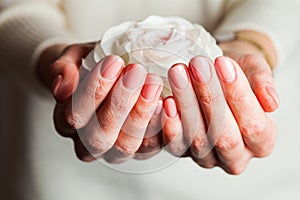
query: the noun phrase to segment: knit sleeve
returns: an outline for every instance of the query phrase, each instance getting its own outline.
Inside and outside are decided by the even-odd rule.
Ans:
[[[36,75],[35,65],[38,57],[44,49],[53,44],[70,42],[74,40],[69,33],[66,27],[65,17],[61,11],[56,5],[46,1],[19,1],[22,3],[17,3],[5,7],[1,6],[0,19],[0,72],[9,76],[23,85],[25,89],[29,89],[29,91],[34,91],[42,94],[46,94],[46,91],[39,85],[41,85]]]
[[[241,0],[235,2],[229,9],[214,34],[218,41],[223,41],[230,40],[235,36],[235,32],[246,30],[251,30],[261,32],[268,36],[273,43],[277,51],[278,59],[278,65],[280,65],[284,62],[286,55],[290,55],[296,46],[296,41],[300,34],[300,30],[296,24],[300,19],[299,11],[300,9],[300,1],[296,0],[282,1],[284,0]]]

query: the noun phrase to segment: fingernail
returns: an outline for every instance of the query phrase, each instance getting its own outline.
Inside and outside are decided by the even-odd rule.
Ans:
[[[146,78],[147,73],[145,68],[142,66],[138,64],[133,64],[128,66],[127,66],[123,76],[123,83],[126,88],[132,90],[134,90],[142,86]]]
[[[199,82],[202,83],[207,83],[211,78],[211,69],[209,61],[205,58],[201,57],[196,57],[191,60],[190,65],[194,79]]]
[[[177,109],[176,104],[173,98],[168,98],[167,100],[166,98],[164,105],[167,116],[171,118],[175,118],[177,115]]]
[[[169,76],[171,80],[171,81],[176,88],[180,89],[184,89],[188,86],[189,82],[189,81],[185,68],[183,64],[177,64],[171,68],[169,72]]]
[[[266,89],[267,93],[270,95],[277,107],[279,106],[280,102],[279,97],[275,89],[271,86],[267,86]]]
[[[142,97],[148,100],[153,100],[157,95],[159,89],[161,88],[162,82],[161,78],[159,76],[151,74],[150,73],[147,77],[141,93]]]
[[[233,82],[236,78],[236,75],[235,68],[230,60],[226,58],[223,58],[221,62],[219,62],[216,66],[217,72],[221,80],[225,82],[229,83]]]
[[[112,79],[116,77],[119,73],[121,69],[124,65],[124,63],[122,59],[120,57],[116,56],[106,56],[99,64],[101,65],[100,69],[100,73],[103,78],[108,79]]]
[[[53,94],[55,97],[59,96],[60,91],[60,87],[62,83],[63,77],[62,75],[58,75],[53,82],[52,88]]]
[[[163,104],[162,106],[163,102],[164,101],[160,100],[159,99],[158,104],[154,113],[156,115],[160,115],[163,107]]]

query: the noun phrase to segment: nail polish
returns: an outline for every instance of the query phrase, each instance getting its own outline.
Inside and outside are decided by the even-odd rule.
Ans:
[[[236,79],[236,73],[235,68],[232,62],[227,58],[222,58],[222,61],[217,64],[216,66],[217,72],[220,78],[223,82],[231,83],[232,82]]]
[[[163,108],[163,102],[164,101],[160,100],[159,99],[158,104],[155,110],[154,114],[156,115],[160,115]]]
[[[142,86],[144,83],[146,78],[147,72],[145,68],[141,65],[137,64],[134,64],[127,66],[122,78],[123,84],[127,89],[131,90],[135,90]]]
[[[113,79],[117,76],[121,69],[124,65],[124,64],[123,60],[119,57],[117,56],[115,56],[111,55],[113,56],[108,56],[104,58],[104,59],[99,62],[100,68],[100,73],[103,78],[108,79]]]
[[[275,89],[273,89],[275,88],[271,86],[267,86],[266,89],[267,93],[270,95],[277,107],[279,106],[280,102],[279,97]]]
[[[145,83],[141,92],[142,97],[148,100],[152,100],[156,97],[158,92],[162,85],[162,79],[158,76],[153,74],[149,74],[146,79]]]
[[[55,97],[59,96],[60,88],[61,85],[63,80],[63,76],[61,75],[59,75],[54,79],[52,87],[53,94]]]
[[[198,57],[193,58],[190,63],[190,67],[192,71],[193,76],[195,80],[201,83],[208,83],[211,78],[211,65],[207,59],[206,58],[197,56]]]
[[[165,100],[164,105],[167,116],[171,118],[175,118],[177,115],[177,109],[175,100],[173,98],[169,98]]]
[[[188,76],[186,72],[185,66],[182,64],[175,64],[169,71],[169,77],[171,81],[170,81],[176,88],[180,89],[184,89],[188,86],[189,82],[189,80]]]

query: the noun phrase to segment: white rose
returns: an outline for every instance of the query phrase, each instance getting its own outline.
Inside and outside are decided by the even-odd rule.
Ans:
[[[139,63],[145,66],[149,73],[155,73],[161,75],[164,79],[165,87],[168,87],[167,74],[169,68],[176,63],[183,63],[188,64],[190,59],[197,55],[205,55],[213,60],[217,57],[222,55],[222,50],[218,47],[214,38],[201,26],[197,24],[193,24],[185,19],[178,17],[167,17],[151,16],[141,22],[126,22],[111,28],[105,32],[100,42],[97,43],[95,48],[83,61],[83,67],[90,69],[105,56],[113,54],[121,56],[127,64],[130,63]],[[164,92],[165,96],[168,92]]]

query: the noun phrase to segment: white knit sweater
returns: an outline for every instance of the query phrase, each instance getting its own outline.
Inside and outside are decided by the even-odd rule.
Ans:
[[[53,129],[51,115],[53,108],[53,102],[46,102],[39,98],[31,97],[31,91],[42,91],[35,75],[34,65],[41,52],[50,45],[62,42],[71,42],[98,40],[106,29],[125,20],[140,20],[151,14],[166,16],[173,15],[181,16],[203,25],[220,40],[226,40],[231,39],[236,31],[243,30],[254,30],[263,32],[269,36],[277,49],[281,61],[294,50],[297,44],[294,39],[299,37],[300,30],[295,23],[299,22],[300,1],[296,0],[284,1],[280,0],[125,0],[7,0],[1,0],[0,8],[0,88],[5,94],[1,94],[0,107],[2,115],[0,119],[0,128],[3,141],[0,145],[0,156],[4,158],[5,165],[0,167],[4,185],[0,187],[0,195],[8,195],[7,199],[13,199],[13,195],[21,195],[15,199],[37,199],[41,200],[82,199],[218,199],[253,199],[259,196],[263,199],[264,195],[274,198],[271,186],[268,195],[262,187],[275,181],[272,173],[260,173],[260,170],[267,170],[275,165],[277,161],[272,161],[263,165],[258,164],[242,177],[234,179],[225,175],[218,170],[211,170],[207,171],[195,166],[190,160],[183,160],[159,173],[139,176],[120,174],[97,164],[84,164],[76,160],[71,145],[56,135]],[[20,90],[20,85],[14,86],[12,79],[19,81],[24,87]],[[256,181],[263,176],[265,180]],[[278,175],[283,171],[277,169]]]
[[[33,65],[42,50],[53,43],[96,40],[100,38],[103,31],[111,26],[126,20],[140,20],[151,14],[164,15],[177,15],[185,17],[190,20],[204,25],[209,31],[213,32],[218,39],[225,40],[232,37],[235,31],[248,29],[261,31],[270,36],[277,48],[280,60],[293,48],[293,38],[298,36],[294,22],[290,19],[297,19],[298,13],[299,1],[295,0],[284,1],[280,0],[191,0],[179,0],[175,1],[171,0],[153,0],[150,1],[130,0],[125,1],[115,0],[106,1],[100,0],[3,0],[1,7],[3,10],[0,15],[0,60],[4,67],[0,68],[14,74],[26,79],[25,83],[31,83],[30,87],[32,88],[35,78],[33,71]]]

